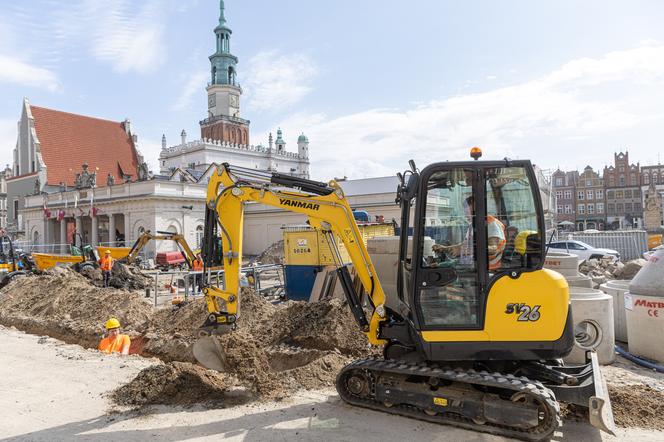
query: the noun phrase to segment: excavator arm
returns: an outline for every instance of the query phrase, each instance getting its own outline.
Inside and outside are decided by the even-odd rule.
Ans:
[[[244,203],[258,203],[306,215],[311,226],[324,232],[333,249],[337,253],[338,275],[355,319],[371,344],[378,345],[385,343],[379,336],[379,324],[386,320],[385,295],[376,274],[347,200],[340,186],[334,180],[327,184],[279,174],[270,174],[261,182],[238,178],[228,164],[220,165],[209,181],[207,195],[206,236],[203,250],[204,258],[207,267],[214,239],[209,233],[216,230],[212,224],[216,222],[222,239],[222,255],[225,280],[225,287],[207,286],[204,290],[209,316],[201,331],[203,336],[218,333],[220,328],[233,328],[240,311],[240,271],[242,260]],[[357,274],[374,308],[371,317],[367,319],[352,284],[348,268],[343,264],[336,248],[335,238],[339,238],[344,244]]]
[[[193,270],[193,262],[195,258],[195,254],[191,249],[183,236],[179,234],[168,232],[162,232],[158,231],[156,236],[148,230],[141,234],[134,243],[127,256],[124,258],[128,264],[132,264],[136,259],[143,248],[152,240],[158,241],[165,240],[174,241],[178,246],[180,250],[184,255],[186,261],[189,268]]]

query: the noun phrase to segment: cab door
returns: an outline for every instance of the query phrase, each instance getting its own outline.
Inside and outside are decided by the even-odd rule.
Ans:
[[[486,244],[484,188],[481,184],[481,169],[471,163],[440,163],[429,166],[422,171],[419,185],[414,230],[416,236],[411,285],[411,304],[414,308],[419,330],[468,330],[479,329],[483,326],[482,311],[484,303],[485,272],[479,271],[487,267],[487,257],[481,244]]]

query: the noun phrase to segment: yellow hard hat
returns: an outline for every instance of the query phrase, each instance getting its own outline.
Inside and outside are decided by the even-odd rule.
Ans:
[[[525,255],[527,251],[527,241],[529,236],[538,234],[538,232],[533,230],[525,230],[518,233],[514,241],[514,246],[516,251],[521,255]]]
[[[106,250],[105,253],[106,254],[111,254],[111,251],[110,250]]]
[[[116,328],[120,328],[120,323],[118,319],[114,318],[110,318],[105,324],[105,328],[108,330],[114,329]]]

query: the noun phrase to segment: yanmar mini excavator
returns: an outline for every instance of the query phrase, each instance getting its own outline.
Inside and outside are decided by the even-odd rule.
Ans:
[[[610,403],[595,352],[588,351],[586,365],[565,365],[562,360],[575,344],[568,286],[561,274],[542,268],[546,251],[543,210],[533,168],[529,160],[477,161],[482,152],[476,147],[470,152],[475,161],[434,163],[419,171],[411,160],[409,170],[399,175],[401,183],[395,193],[402,212],[396,302],[389,304],[354,219],[350,206],[338,182],[323,183],[275,173],[267,174],[221,165],[209,180],[204,238],[204,260],[219,253],[214,239],[221,235],[225,287],[208,284],[204,290],[209,314],[194,348],[194,355],[205,367],[223,369],[225,359],[214,336],[234,329],[240,310],[240,270],[242,259],[243,203],[255,202],[306,215],[311,226],[325,233],[331,245],[342,240],[371,305],[366,312],[354,287],[347,267],[338,255],[338,277],[355,320],[372,345],[383,346],[383,357],[353,361],[338,374],[336,388],[341,398],[349,404],[418,419],[526,440],[548,439],[560,424],[560,401],[588,408],[590,424],[612,434],[614,425]]]

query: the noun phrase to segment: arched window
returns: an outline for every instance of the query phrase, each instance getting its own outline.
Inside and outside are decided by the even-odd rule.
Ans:
[[[646,173],[645,175],[644,173],[643,180],[644,184],[649,184],[650,182],[650,176]]]
[[[212,71],[212,83],[215,84],[216,84],[217,80],[217,68],[213,66]]]
[[[203,240],[203,227],[204,226],[200,225],[196,227],[196,240],[197,248],[202,248]]]
[[[235,85],[235,72],[233,67],[231,65],[228,69],[228,83],[232,85]]]

